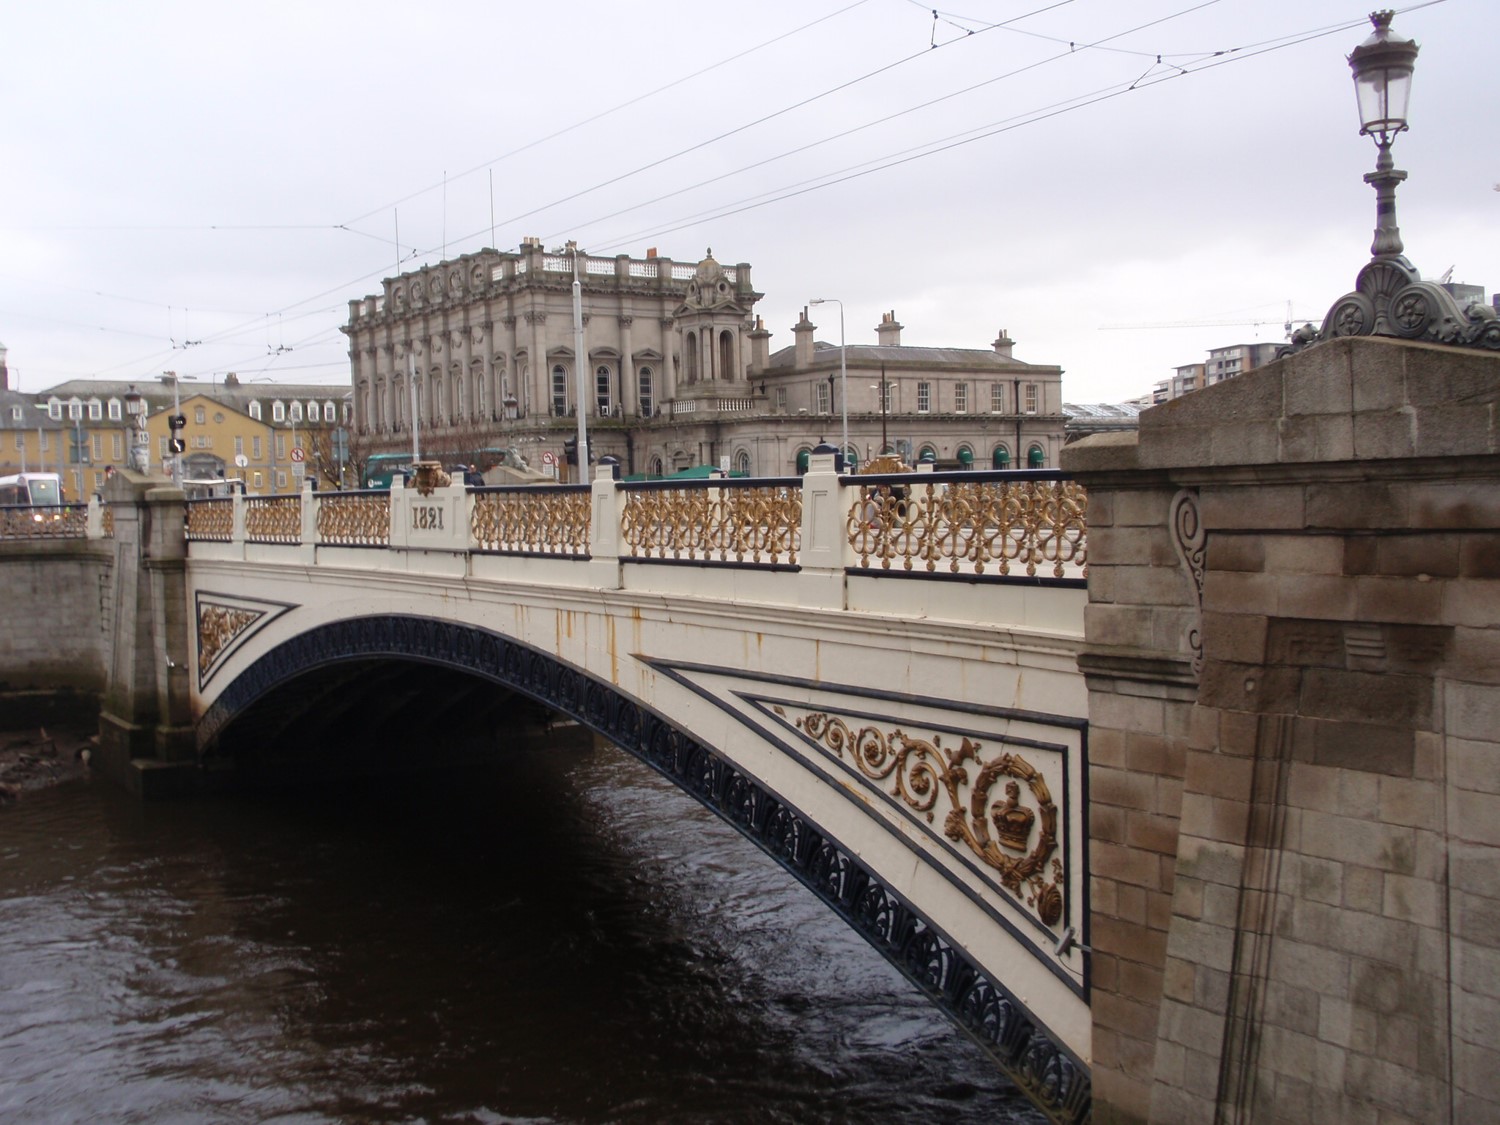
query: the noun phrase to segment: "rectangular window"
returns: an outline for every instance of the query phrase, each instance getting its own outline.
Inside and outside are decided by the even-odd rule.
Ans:
[[[954,390],[954,409],[956,413],[967,413],[968,409],[968,384],[963,382],[955,383]]]
[[[777,387],[775,397],[775,409],[778,414],[785,414],[787,411],[787,389],[784,387]]]
[[[1038,410],[1038,385],[1034,383],[1027,383],[1025,386],[1025,412],[1028,414],[1035,414]]]
[[[111,435],[112,439],[112,460],[117,462],[123,460],[124,448],[123,435],[117,432]]]
[[[234,439],[234,452],[237,457],[244,455],[244,437],[236,435]]]
[[[279,400],[274,402],[273,401],[272,414],[273,421],[284,421],[286,413],[285,404]]]
[[[275,486],[278,491],[285,489],[288,483],[287,473],[282,470],[276,470],[276,484]]]
[[[49,439],[50,435],[45,431],[41,431],[39,438],[39,450],[44,453],[49,450]]]
[[[819,381],[816,385],[816,414],[827,414],[831,412],[830,402],[831,398],[831,388],[828,383]]]
[[[258,491],[262,489],[263,485],[263,474],[259,470],[253,473],[253,488]]]
[[[15,435],[15,447],[17,451],[25,452],[25,435],[21,432],[17,432]]]
[[[89,419],[97,421],[103,418],[103,406],[101,402],[97,400],[91,400],[88,406]]]
[[[258,461],[263,460],[262,447],[262,438],[257,435],[252,437],[252,459]],[[257,479],[257,487],[259,487],[259,482]]]
[[[91,435],[92,458],[95,463],[99,462],[103,460],[103,435],[99,433],[95,433]]]
[[[567,370],[560,364],[552,367],[552,411],[555,416],[567,416]]]
[[[286,435],[283,433],[277,433],[274,438],[275,442],[275,459],[280,460],[285,459],[287,455],[286,442]]]
[[[917,404],[916,408],[918,413],[929,413],[931,409],[931,384],[925,381],[917,383]]]
[[[122,405],[120,400],[116,399],[111,399],[109,403],[109,420],[118,421],[122,419]]]
[[[24,414],[23,407],[19,406],[12,406],[12,420],[17,423],[20,423],[24,421]]]
[[[336,405],[330,401],[324,403],[323,415],[325,423],[331,424],[337,422],[337,416]]]
[[[1003,383],[993,383],[991,386],[991,400],[990,411],[997,414],[1004,413],[1005,405],[1005,387]]]
[[[61,402],[57,400],[50,400],[48,406],[48,414],[51,419],[55,421],[61,420],[62,416],[62,411]]]
[[[70,420],[78,421],[82,419],[83,413],[83,406],[81,402],[74,401],[69,404],[68,412]]]
[[[204,407],[198,405],[194,412],[194,422],[198,425],[204,425],[206,416]]]

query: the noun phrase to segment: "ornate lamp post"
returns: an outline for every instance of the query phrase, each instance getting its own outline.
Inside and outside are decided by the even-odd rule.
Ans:
[[[1375,259],[1399,256],[1404,250],[1395,218],[1395,188],[1407,177],[1405,172],[1394,168],[1391,148],[1397,134],[1408,129],[1407,114],[1414,65],[1419,49],[1414,41],[1400,37],[1390,30],[1391,11],[1380,11],[1370,16],[1376,31],[1347,58],[1353,72],[1362,134],[1374,138],[1378,152],[1376,170],[1363,178],[1377,190],[1377,222],[1371,252]]]
[[[1379,335],[1500,350],[1500,323],[1493,309],[1478,304],[1462,309],[1449,292],[1435,283],[1423,281],[1415,267],[1405,258],[1395,212],[1395,189],[1408,175],[1394,166],[1391,150],[1396,135],[1408,128],[1407,109],[1418,45],[1391,30],[1392,10],[1372,12],[1373,33],[1348,56],[1355,84],[1362,134],[1373,137],[1378,152],[1375,170],[1363,177],[1376,190],[1376,221],[1371,260],[1358,274],[1355,290],[1336,301],[1317,331],[1309,323],[1292,335],[1292,344],[1281,352],[1287,355],[1307,345],[1336,337]]]

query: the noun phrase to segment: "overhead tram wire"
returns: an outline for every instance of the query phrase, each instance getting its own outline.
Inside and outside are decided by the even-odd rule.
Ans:
[[[830,173],[752,197],[719,211],[701,212],[671,226],[642,229],[603,244],[604,249],[670,233],[817,191],[960,147],[1174,79],[1192,76],[1202,71],[1248,59],[1363,26],[1367,19],[1361,19],[1278,41],[1260,49],[1209,58],[1193,69],[1181,69],[1146,80],[1144,76],[1129,83],[1119,83],[1022,115],[1022,120],[1010,119],[958,133],[934,142]],[[1434,4],[1445,0],[1428,0]]]
[[[844,7],[689,74],[586,119],[564,128],[465,172],[461,176],[485,168],[540,144],[661,93],[834,18],[863,5],[869,0],[856,0]],[[338,229],[389,245],[389,240],[377,235],[353,229],[349,224],[367,218],[440,186],[432,186],[365,213],[345,223],[326,228],[319,226],[310,229]],[[315,300],[345,291],[351,285],[384,275],[384,267],[368,272],[340,285],[283,307],[279,312],[284,313]],[[215,334],[215,338],[260,325],[272,313]],[[402,261],[409,261],[423,256],[423,252],[414,248],[411,253],[397,262],[398,270]],[[472,233],[459,241],[466,241],[478,236]],[[129,361],[115,367],[134,365]]]
[[[863,5],[870,0],[855,0],[846,6],[720,60],[564,127],[458,174],[454,179],[460,179],[503,162],[540,145],[610,116],[796,35]],[[433,184],[337,225],[346,228],[350,224],[359,222],[435,190],[442,185]]]
[[[869,73],[848,81],[793,105],[789,106],[751,122],[745,124],[712,138],[706,140],[679,152],[653,161],[634,170],[585,190],[552,202],[542,207],[520,215],[510,217],[504,220],[505,223],[517,222],[532,215],[569,201],[629,177],[638,173],[660,165],[678,157],[725,139],[747,129],[817,100],[825,97],[882,73],[913,59],[921,57],[929,52],[924,51],[889,64]],[[339,286],[321,292],[303,300],[284,307],[278,312],[285,312],[296,308],[300,305],[340,292],[347,290],[349,285],[358,283],[385,274],[383,269],[373,270]],[[856,3],[849,5],[838,11],[802,26],[794,30],[751,49],[753,51],[797,33],[858,6],[867,0],[856,0]],[[708,72],[718,66],[751,52],[747,51],[727,59],[722,63],[716,64],[677,81],[662,89],[669,88],[699,74]],[[1017,20],[1027,18],[1031,15],[1073,2],[1071,0],[1057,0],[1057,2],[1031,12],[1015,17]],[[388,241],[367,232],[354,231],[348,228],[346,224],[338,224],[339,229],[349,229],[349,233],[356,233],[388,245]],[[255,320],[220,333],[215,335],[220,338],[227,333],[231,333],[240,329],[260,324],[263,318],[256,318]],[[477,231],[469,234],[457,240],[460,244],[482,236],[483,231]],[[402,260],[410,260],[417,257],[422,256],[420,252],[414,249],[412,253]],[[364,214],[361,218],[380,213],[387,208],[383,207]],[[631,104],[651,95],[647,94],[624,104]],[[529,145],[522,149],[515,150],[517,153],[533,146]],[[486,164],[477,166],[474,170],[489,166]],[[428,248],[427,252],[430,253],[432,248]],[[533,145],[541,142],[532,142]],[[433,190],[433,187],[424,190]],[[576,127],[571,125],[569,129]],[[569,131],[566,129],[560,132]],[[415,196],[408,196],[407,199]],[[419,192],[415,194],[423,194]]]
[[[1095,96],[1084,96],[1087,100],[1080,102],[1074,98],[1070,102],[1056,103],[1062,107],[1052,112],[1029,117],[1024,121],[1006,125],[1001,128],[994,129],[984,135],[971,137],[965,140],[956,140],[952,143],[938,148],[925,148],[911,155],[871,168],[860,166],[853,166],[864,169],[832,179],[821,177],[820,181],[809,186],[794,185],[798,189],[786,191],[771,198],[754,197],[759,202],[749,202],[744,205],[732,205],[729,209],[710,214],[701,213],[687,221],[664,227],[654,227],[648,232],[629,237],[636,238],[653,234],[665,234],[715,218],[722,218],[761,206],[791,198],[853,179],[918,159],[927,155],[935,155],[942,151],[975,141],[1037,121],[1092,104],[1123,93],[1153,85],[1167,77],[1182,77],[1208,67],[1222,65],[1227,62],[1253,57],[1258,54],[1307,41],[1323,34],[1330,34],[1363,24],[1363,19],[1323,30],[1317,33],[1288,37],[1286,39],[1273,41],[1276,45],[1261,51],[1252,51],[1246,52],[1237,48],[1238,53],[1217,54],[1202,66],[1198,67],[1191,71],[1184,71],[1170,75],[1159,77],[1149,82],[1137,82],[1126,88],[1117,90],[1108,87],[1108,92],[1100,93]],[[300,301],[294,302],[284,307],[281,312],[290,311],[310,302],[328,296],[347,291],[349,286],[371,278],[384,275],[386,269],[380,268],[369,272],[340,285],[320,292]],[[1205,5],[1196,5],[1183,12],[1154,21],[1142,27],[1160,23],[1195,10]],[[1428,2],[1411,6],[1408,10],[1430,6],[1445,0],[1426,0]],[[458,241],[463,242],[482,236],[483,230],[469,234]],[[404,260],[409,260],[423,255],[423,251],[415,250]],[[1097,42],[1102,44],[1129,32],[1129,30]],[[262,318],[258,318],[254,323],[259,324]],[[429,247],[426,253],[432,252]],[[1085,47],[1092,46],[1085,43]],[[225,332],[235,331],[232,329]]]
[[[1052,63],[1071,57],[1077,53],[1078,44],[1070,44],[1070,49],[952,92],[878,118],[707,179],[579,224],[572,224],[568,230],[581,229],[684,194],[697,189],[817,148],[898,119]],[[1112,49],[1104,46],[1109,41],[1153,25],[1159,21],[1153,21],[1082,46],[1086,49]],[[1127,51],[1122,53],[1160,60],[1165,56],[1149,52]],[[1194,53],[1195,59],[1213,57],[1224,52],[1207,51]],[[992,24],[989,28],[1003,28],[1014,31],[1020,31],[1005,24]],[[548,233],[547,238],[559,236],[563,231]],[[1180,14],[1186,14],[1197,9],[1191,8]],[[1049,8],[1026,14],[1034,15]],[[1050,7],[1063,6],[1056,3]]]

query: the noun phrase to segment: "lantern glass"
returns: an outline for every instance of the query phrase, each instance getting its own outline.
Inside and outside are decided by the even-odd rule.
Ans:
[[[1369,38],[1352,52],[1348,60],[1354,76],[1362,134],[1377,136],[1384,144],[1392,135],[1407,128],[1407,115],[1414,64],[1418,53],[1417,44],[1392,32],[1389,26],[1391,12],[1380,12],[1371,17],[1376,29]]]

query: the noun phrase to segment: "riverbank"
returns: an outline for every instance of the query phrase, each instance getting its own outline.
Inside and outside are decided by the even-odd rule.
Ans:
[[[88,775],[90,758],[97,743],[97,728],[77,723],[65,723],[16,730],[0,731],[0,809],[13,804],[27,793]]]

